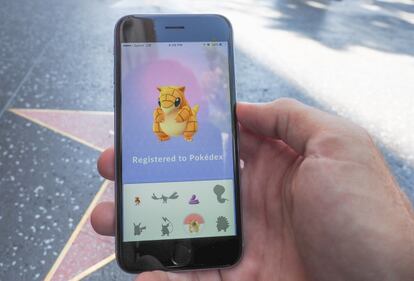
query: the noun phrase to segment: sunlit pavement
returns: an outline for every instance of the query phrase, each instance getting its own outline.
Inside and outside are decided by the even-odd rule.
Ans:
[[[239,99],[246,101],[268,101],[283,96],[293,97],[349,118],[366,128],[374,135],[397,179],[414,202],[414,135],[412,131],[414,120],[414,3],[410,1],[253,1],[164,0],[152,1],[59,1],[45,0],[29,1],[17,0],[0,4],[0,164],[0,280],[129,280],[133,277],[119,271],[113,259],[112,239],[98,236],[91,230],[88,217],[94,203],[112,198],[112,186],[100,178],[95,170],[95,160],[101,150],[110,143],[113,133],[111,121],[113,91],[112,84],[112,51],[114,23],[121,15],[135,13],[173,12],[222,13],[231,19],[235,33],[236,50],[237,87]]]

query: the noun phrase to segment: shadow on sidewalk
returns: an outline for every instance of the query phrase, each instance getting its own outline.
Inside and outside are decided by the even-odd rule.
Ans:
[[[370,1],[355,1],[315,0],[311,1],[301,0],[277,0],[272,2],[271,8],[280,13],[280,16],[270,17],[271,22],[270,27],[295,32],[319,42],[328,47],[336,49],[344,49],[354,46],[361,46],[385,52],[409,55],[414,57],[414,23],[414,2],[410,4],[396,2]],[[401,16],[401,12],[405,12],[405,16]],[[410,17],[412,21],[406,19]]]

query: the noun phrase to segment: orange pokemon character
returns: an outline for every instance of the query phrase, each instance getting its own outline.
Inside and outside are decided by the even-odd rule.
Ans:
[[[162,86],[157,88],[159,92],[158,106],[153,113],[154,120],[153,127],[153,131],[160,141],[165,141],[169,140],[171,136],[178,136],[182,135],[186,141],[192,141],[194,135],[197,131],[198,127],[196,115],[200,106],[196,105],[191,108],[184,95],[185,87],[181,86]]]

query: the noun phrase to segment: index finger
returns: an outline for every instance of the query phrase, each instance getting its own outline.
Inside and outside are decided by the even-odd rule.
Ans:
[[[100,174],[105,178],[113,181],[115,177],[115,160],[114,149],[115,148],[111,147],[105,150],[100,156],[97,163],[97,167]]]

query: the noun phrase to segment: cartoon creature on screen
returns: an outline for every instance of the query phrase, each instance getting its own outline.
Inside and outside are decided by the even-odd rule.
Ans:
[[[173,136],[183,136],[186,141],[192,141],[194,136],[198,129],[197,114],[199,107],[197,104],[191,108],[184,94],[185,90],[185,86],[161,86],[157,88],[159,92],[158,106],[153,113],[153,131],[160,141],[167,141]]]

